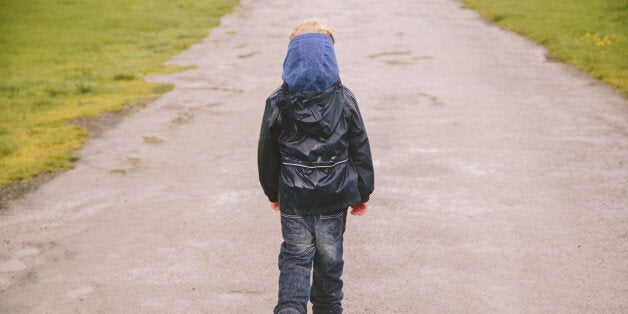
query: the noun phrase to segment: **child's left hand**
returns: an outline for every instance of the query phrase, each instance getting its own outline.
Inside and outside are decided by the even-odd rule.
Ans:
[[[278,212],[279,210],[280,212],[279,203],[280,202],[270,202],[270,205],[273,210]]]

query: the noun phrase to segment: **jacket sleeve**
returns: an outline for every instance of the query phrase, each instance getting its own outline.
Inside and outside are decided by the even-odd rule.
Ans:
[[[361,202],[367,202],[374,189],[374,172],[369,142],[365,127],[356,101],[354,97],[351,97],[354,109],[350,118],[349,143],[349,155],[351,160],[357,169],[358,177],[358,190],[361,196]]]
[[[279,202],[278,189],[281,164],[281,159],[278,141],[275,131],[275,123],[277,119],[278,109],[267,100],[261,128],[258,146],[258,169],[259,179],[265,194],[271,202]]]

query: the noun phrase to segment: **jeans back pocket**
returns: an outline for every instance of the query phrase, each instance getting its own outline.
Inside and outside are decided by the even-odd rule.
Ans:
[[[319,219],[319,234],[317,234],[320,243],[327,244],[331,244],[335,243],[340,240],[345,230],[346,215],[346,211],[342,210],[340,213],[331,215],[321,215]]]
[[[282,234],[284,241],[293,244],[304,244],[307,236],[308,231],[304,220],[302,216],[296,215],[290,215],[281,213],[281,218]]]

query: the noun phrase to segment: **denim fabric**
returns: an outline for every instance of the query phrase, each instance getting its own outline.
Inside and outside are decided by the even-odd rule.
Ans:
[[[346,226],[347,209],[328,215],[316,215],[308,216],[281,214],[281,222],[283,239],[278,262],[280,272],[279,283],[278,303],[274,310],[275,313],[307,313],[307,301],[312,301],[314,313],[342,313],[341,302],[343,298],[341,274],[343,270],[343,236]],[[312,283],[310,287],[310,274],[313,265]]]

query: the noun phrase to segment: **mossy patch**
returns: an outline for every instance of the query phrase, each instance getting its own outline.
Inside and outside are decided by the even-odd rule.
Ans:
[[[156,0],[152,1],[134,0],[83,0],[79,1],[49,0],[4,1],[0,13],[0,112],[0,186],[44,172],[70,168],[77,157],[71,154],[83,145],[88,132],[83,128],[67,122],[120,110],[130,105],[141,104],[175,87],[171,84],[151,83],[144,80],[147,75],[172,72],[183,68],[161,65],[170,57],[206,36],[209,28],[218,25],[219,18],[235,6],[237,0],[180,0],[176,1]]]
[[[546,46],[552,55],[549,60],[554,59],[572,64],[595,77],[615,86],[622,91],[624,95],[628,95],[628,59],[625,54],[628,49],[628,2],[624,0],[591,1],[582,0],[461,0],[469,7],[478,11],[484,16],[499,25],[528,37]]]

